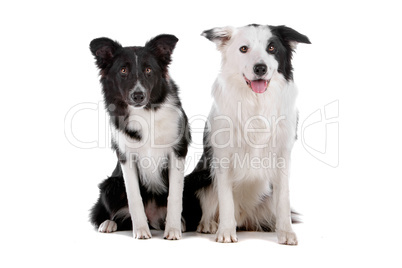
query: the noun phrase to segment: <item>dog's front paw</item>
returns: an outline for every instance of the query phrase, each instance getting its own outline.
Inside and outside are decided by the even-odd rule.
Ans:
[[[297,245],[298,243],[298,241],[296,235],[293,231],[283,231],[277,230],[278,243],[280,244],[289,245]]]
[[[218,224],[214,221],[211,221],[207,223],[200,222],[200,223],[197,228],[197,232],[201,233],[214,234],[217,232],[218,228]]]
[[[228,228],[219,228],[217,232],[216,241],[216,242],[225,243],[238,242],[237,236],[236,233],[236,227],[232,227]]]
[[[177,240],[181,239],[182,233],[180,229],[176,228],[167,227],[166,229],[165,227],[164,237],[165,239],[170,240]]]
[[[150,230],[148,226],[143,226],[145,227],[134,228],[133,232],[134,238],[139,239],[148,239],[152,237]]]
[[[98,231],[104,233],[108,233],[115,232],[117,230],[117,226],[116,222],[110,220],[106,220],[99,226]]]

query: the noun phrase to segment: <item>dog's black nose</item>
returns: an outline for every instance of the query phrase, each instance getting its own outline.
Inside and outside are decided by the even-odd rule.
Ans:
[[[262,76],[262,75],[266,74],[267,70],[267,65],[263,64],[256,64],[253,69],[255,74],[258,76]]]
[[[131,97],[134,103],[139,104],[143,102],[145,98],[145,94],[141,91],[134,91],[131,95]]]

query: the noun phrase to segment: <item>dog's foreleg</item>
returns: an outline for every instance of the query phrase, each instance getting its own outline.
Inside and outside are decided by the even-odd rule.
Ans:
[[[216,239],[217,243],[218,242],[224,243],[237,242],[236,227],[235,212],[233,194],[233,187],[232,182],[229,177],[228,170],[226,169],[222,169],[216,173],[215,178],[217,186],[219,207],[219,224]]]
[[[164,234],[164,238],[171,240],[176,240],[180,239],[182,235],[181,226],[182,201],[184,182],[184,158],[178,158],[173,152],[169,158],[169,189],[167,209],[166,225]]]
[[[295,233],[293,232],[291,224],[291,213],[289,193],[289,160],[286,163],[286,168],[278,169],[278,173],[277,180],[273,184],[273,199],[275,203],[276,207],[276,231],[279,243],[282,244],[293,245],[297,245],[298,241]]]
[[[133,225],[133,234],[134,238],[141,239],[147,239],[152,237],[148,224],[140,191],[139,181],[139,177],[137,171],[136,163],[133,161],[128,161],[123,164],[121,164],[126,190],[129,208],[130,213]]]

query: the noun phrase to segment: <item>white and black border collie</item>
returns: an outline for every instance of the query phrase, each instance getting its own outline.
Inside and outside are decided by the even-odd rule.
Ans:
[[[293,80],[292,66],[291,62],[292,54],[298,43],[311,43],[307,37],[286,26],[267,26],[254,24],[239,28],[229,27],[216,28],[202,32],[203,36],[215,43],[222,56],[221,71],[212,88],[213,103],[204,132],[204,154],[194,171],[186,177],[185,184],[201,184],[200,189],[194,188],[201,205],[202,215],[197,230],[203,233],[217,233],[216,240],[220,242],[237,242],[236,230],[267,231],[277,231],[278,243],[292,245],[298,244],[297,238],[292,229],[292,214],[289,198],[289,171],[291,151],[296,138],[298,115],[295,105],[297,90]]]
[[[150,227],[165,230],[164,237],[171,240],[180,239],[183,226],[181,217],[184,174],[184,163],[189,143],[191,139],[186,115],[183,110],[178,95],[178,88],[168,74],[168,66],[171,61],[171,55],[178,40],[175,36],[165,34],[153,38],[143,47],[122,47],[119,43],[107,38],[94,39],[90,44],[90,49],[100,70],[100,77],[106,108],[110,117],[112,133],[112,145],[117,154],[118,162],[112,176],[100,184],[100,197],[92,209],[90,219],[100,232],[133,229],[133,237],[143,239],[151,238]]]

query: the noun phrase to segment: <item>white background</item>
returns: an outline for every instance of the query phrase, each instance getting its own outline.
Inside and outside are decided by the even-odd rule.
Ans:
[[[311,267],[361,267],[365,265],[400,268],[401,179],[400,164],[401,136],[401,30],[400,7],[396,1],[198,1],[143,1],[70,1],[63,3],[56,1],[3,1],[0,5],[1,39],[0,43],[1,151],[0,225],[2,232],[0,238],[2,267],[107,267],[122,265],[199,267],[224,265],[234,267],[254,265],[269,267],[304,265]],[[104,111],[97,70],[88,47],[91,40],[103,36],[117,40],[126,46],[141,45],[157,34],[168,33],[176,35],[180,40],[174,52],[171,75],[180,87],[184,108],[192,123],[195,141],[188,156],[193,160],[200,151],[196,145],[201,143],[201,121],[196,119],[207,115],[211,104],[210,89],[219,69],[220,57],[213,44],[199,34],[204,30],[224,25],[242,26],[251,23],[278,25],[285,24],[308,36],[313,44],[299,46],[294,57],[295,81],[299,88],[298,106],[300,111],[299,137],[304,120],[333,101],[339,104],[339,117],[333,118],[329,126],[324,122],[311,126],[296,144],[293,153],[291,184],[292,206],[303,214],[304,223],[294,226],[299,238],[299,246],[291,247],[278,245],[274,233],[239,233],[238,244],[220,244],[213,242],[215,236],[186,233],[181,241],[164,241],[161,232],[153,232],[153,239],[146,241],[133,240],[130,232],[111,234],[98,234],[88,222],[88,211],[98,196],[97,184],[110,174],[115,164],[115,156],[107,145],[107,130],[104,126]],[[312,156],[303,144],[324,151],[326,140],[333,168]],[[79,141],[96,142],[94,149],[79,148],[65,135],[72,132]],[[71,109],[77,105],[88,108],[71,116]],[[73,123],[65,130],[65,118]],[[195,163],[189,162],[188,174]]]

